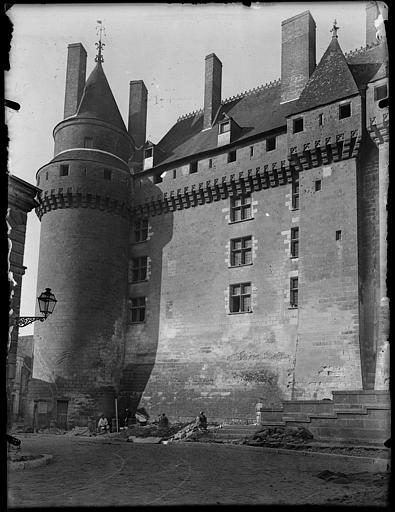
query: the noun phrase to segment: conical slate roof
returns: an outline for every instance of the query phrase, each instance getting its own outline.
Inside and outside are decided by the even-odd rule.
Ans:
[[[79,106],[77,110],[76,117],[95,118],[112,124],[121,129],[126,131],[126,128],[104,72],[101,64],[99,61],[89,76],[85,85],[82,97]]]
[[[352,74],[349,68],[345,57],[339,45],[337,37],[333,37],[327,49],[306,85],[296,105],[295,113],[315,108],[322,105],[331,103],[358,93],[359,91]]]

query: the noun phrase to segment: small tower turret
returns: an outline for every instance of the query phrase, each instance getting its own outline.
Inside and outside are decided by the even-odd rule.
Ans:
[[[114,396],[117,392],[122,367],[124,348],[124,329],[127,287],[130,174],[127,162],[134,149],[133,140],[126,129],[103,69],[102,43],[100,38],[95,67],[86,82],[76,111],[58,124],[54,130],[55,147],[54,158],[37,172],[37,181],[42,191],[42,201],[37,213],[41,221],[41,235],[37,289],[48,286],[55,290],[60,307],[49,321],[35,326],[35,353],[33,377],[52,386],[52,416],[56,416],[57,400],[67,401],[67,418],[77,424],[86,424],[89,418],[103,412],[110,417],[114,412]],[[66,84],[66,90],[70,90],[70,84]]]

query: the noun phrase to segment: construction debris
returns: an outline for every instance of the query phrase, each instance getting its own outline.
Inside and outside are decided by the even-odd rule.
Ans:
[[[144,437],[130,436],[127,438],[127,442],[130,442],[142,444],[158,444],[162,441],[162,437]]]
[[[276,427],[265,427],[260,431],[255,433],[251,438],[247,438],[243,443],[254,446],[283,447],[293,448],[304,443],[308,440],[313,439],[313,436],[309,430],[302,426],[294,427],[283,427],[280,426]]]
[[[92,434],[89,429],[88,427],[81,427],[77,426],[72,429],[72,430],[65,433],[66,436],[92,436]]]

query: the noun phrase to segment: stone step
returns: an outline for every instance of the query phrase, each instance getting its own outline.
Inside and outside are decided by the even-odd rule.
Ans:
[[[262,428],[272,426],[285,426],[286,424],[286,422],[284,421],[263,421],[262,420],[261,425]]]

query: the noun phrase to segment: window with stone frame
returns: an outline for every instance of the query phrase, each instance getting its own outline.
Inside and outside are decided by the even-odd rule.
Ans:
[[[387,84],[383,84],[374,88],[374,100],[377,101],[387,98],[388,94],[387,88]]]
[[[231,244],[230,251],[231,249],[230,260],[231,266],[238,266],[247,265],[252,263],[252,236],[248,236],[230,240]]]
[[[147,276],[147,262],[148,260],[147,256],[142,256],[144,257],[140,257],[132,258],[131,263],[131,282],[137,282],[146,280]]]
[[[66,176],[69,174],[69,165],[67,164],[61,164],[60,167],[60,175],[61,177]]]
[[[230,214],[231,222],[236,222],[246,220],[252,218],[252,197],[250,193],[246,195],[234,197],[231,197],[231,210]]]
[[[234,284],[230,285],[230,301],[229,305],[230,309],[230,313],[244,313],[251,312],[251,282],[243,283]]]
[[[348,103],[342,104],[339,105],[339,119],[342,119],[347,118],[351,116],[351,104],[349,101]]]
[[[291,277],[290,280],[290,306],[293,307],[297,307],[298,305],[298,277]]]
[[[103,171],[103,176],[105,180],[111,180],[112,176],[112,170],[107,168],[106,167]]]
[[[84,148],[93,148],[93,138],[91,137],[85,137],[84,140]]]
[[[299,172],[295,171],[294,171],[292,175],[291,191],[292,207],[293,210],[298,210],[299,208]]]
[[[300,117],[293,120],[293,133],[303,132],[302,131],[304,130],[304,122],[303,117]]]
[[[293,258],[297,258],[299,254],[299,229],[300,228],[296,227],[295,228],[291,228],[291,234],[290,247],[291,257]]]
[[[134,223],[134,242],[141,242],[147,240],[148,236],[148,219],[137,219]]]
[[[146,297],[135,297],[130,299],[130,310],[129,319],[130,323],[140,323],[145,321],[146,315]]]

